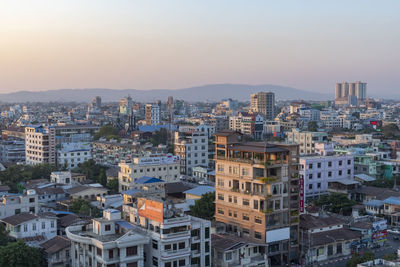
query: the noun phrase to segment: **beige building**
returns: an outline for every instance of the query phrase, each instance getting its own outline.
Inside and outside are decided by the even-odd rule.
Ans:
[[[55,135],[56,133],[55,128],[51,127],[36,126],[34,127],[25,127],[25,150],[26,164],[30,164],[32,165],[36,164],[45,163],[56,164],[56,152]]]
[[[262,114],[265,118],[269,120],[273,120],[275,117],[275,94],[272,92],[260,92],[255,94],[251,94],[251,102],[250,100],[251,107],[251,111],[256,112]]]
[[[316,132],[302,131],[298,129],[292,129],[292,131],[286,133],[286,141],[289,143],[295,143],[299,145],[300,147],[300,154],[311,154],[315,153],[315,145],[316,143],[320,143],[327,142],[328,140],[328,134],[325,132]]]
[[[145,109],[145,117],[146,125],[157,125],[161,123],[161,113],[160,106],[157,104],[146,104]]]
[[[119,186],[119,191],[121,192],[127,190],[132,189],[135,181],[141,177],[146,176],[158,178],[166,182],[171,182],[179,180],[180,170],[180,165],[179,156],[174,156],[170,154],[163,156],[134,158],[132,163],[128,163],[122,162],[118,164],[120,170],[118,174]]]
[[[298,145],[270,144],[263,142],[242,142],[242,135],[231,131],[226,131],[215,134],[216,164],[216,207],[215,220],[225,226],[226,232],[231,233],[260,245],[260,254],[266,254],[272,265],[285,266],[298,257],[299,190],[298,168],[299,158]]]

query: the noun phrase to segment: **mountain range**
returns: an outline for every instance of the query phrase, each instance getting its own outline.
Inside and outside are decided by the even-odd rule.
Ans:
[[[250,94],[262,91],[271,91],[275,93],[276,100],[326,100],[334,97],[330,94],[320,93],[297,89],[289,87],[268,84],[260,85],[232,84],[215,84],[179,89],[160,89],[148,90],[126,89],[102,89],[98,88],[88,89],[64,89],[41,91],[22,91],[0,94],[0,102],[9,102],[13,103],[28,102],[48,102],[52,101],[67,102],[73,101],[80,102],[89,102],[96,96],[100,96],[104,102],[119,101],[120,99],[129,95],[136,101],[152,102],[159,99],[165,101],[168,96],[172,96],[176,99],[180,99],[191,102],[202,101],[207,101],[214,102],[223,99],[230,98],[242,101],[250,101]]]

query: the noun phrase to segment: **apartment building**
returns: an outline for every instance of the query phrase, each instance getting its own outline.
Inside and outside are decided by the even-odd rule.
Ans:
[[[216,209],[215,218],[217,222],[224,225],[227,233],[232,233],[258,244],[263,244],[268,246],[260,246],[260,254],[266,254],[271,265],[284,266],[296,260],[298,256],[299,193],[298,165],[299,161],[298,145],[289,144],[271,144],[263,142],[243,142],[241,134],[231,131],[224,131],[215,134],[216,164]]]
[[[300,168],[299,172],[300,182],[304,187],[304,194],[300,196],[302,202],[317,198],[321,195],[327,193],[328,186],[328,182],[345,179],[353,179],[354,173],[354,160],[353,156],[349,154],[335,155],[333,153],[325,155],[318,155],[300,156]],[[305,210],[301,210],[302,213]]]
[[[259,114],[240,113],[236,116],[233,116],[229,117],[229,129],[240,132],[243,134],[253,137],[253,138],[258,140],[262,138],[263,134],[264,124],[264,120],[263,116]]]
[[[144,176],[153,177],[158,178],[166,182],[171,182],[179,180],[180,170],[180,157],[169,154],[163,156],[147,157],[142,157],[134,158],[132,163],[122,162],[118,165],[120,169],[118,174],[119,186],[119,192],[125,191],[133,188],[135,181],[140,178]]]
[[[5,163],[11,163],[24,162],[25,160],[25,141],[23,140],[0,140],[0,162]]]
[[[250,103],[251,107],[249,108],[254,112],[256,112],[261,114],[268,120],[273,120],[275,117],[275,94],[272,92],[260,92],[255,94],[251,94],[250,99],[251,97]]]
[[[132,202],[126,202],[123,206],[123,213],[126,217],[125,219],[140,228],[151,240],[149,246],[145,246],[146,259],[145,266],[167,267],[182,266],[204,267],[211,266],[211,222],[184,214],[182,210],[176,207],[178,203],[169,202],[156,198],[147,198],[132,199]]]
[[[16,194],[4,195],[0,200],[0,219],[2,219],[14,215],[21,213],[39,213],[39,205],[38,196],[35,190],[28,190],[25,194],[14,195]]]
[[[145,117],[146,125],[157,125],[161,123],[161,110],[159,105],[157,104],[146,104],[145,109]]]
[[[134,226],[121,219],[121,212],[113,209],[108,209],[103,212],[103,217],[99,218],[93,219],[91,224],[87,225],[80,225],[70,226],[66,228],[66,235],[71,241],[71,247],[72,267],[91,266],[101,266],[140,267],[149,266],[144,264],[145,257],[144,252],[144,245],[149,243],[149,238],[134,229]]]
[[[188,175],[193,175],[193,168],[199,166],[206,167],[207,169],[209,163],[208,154],[208,137],[207,133],[198,131],[191,132],[187,132],[175,131],[174,154],[180,158],[180,173]]]
[[[56,164],[56,155],[55,132],[55,127],[33,126],[31,127],[25,127],[25,150],[26,164],[31,165],[37,164],[44,163]]]
[[[327,142],[328,140],[328,134],[325,132],[318,132],[302,131],[298,129],[292,129],[292,131],[286,133],[286,141],[289,143],[294,143],[299,144],[300,154],[310,154],[315,153],[315,144],[318,143],[323,142]]]
[[[78,143],[64,143],[59,145],[60,149],[57,149],[57,164],[65,167],[69,170],[76,168],[80,164],[91,159],[91,147],[89,143],[76,142]]]

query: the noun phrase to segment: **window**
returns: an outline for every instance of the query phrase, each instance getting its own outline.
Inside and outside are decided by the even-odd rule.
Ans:
[[[137,246],[133,246],[131,247],[127,247],[126,250],[126,255],[128,256],[137,255]]]
[[[347,164],[350,165],[351,165],[351,160],[349,160],[351,159],[347,160]]]
[[[249,229],[245,228],[243,228],[242,231],[244,235],[249,235],[250,233]]]
[[[153,257],[152,260],[153,266],[158,266],[158,258],[157,257]]]
[[[332,172],[330,170],[328,173],[328,177],[332,177]]]
[[[182,266],[186,266],[186,262],[185,259],[181,259],[180,261],[179,259],[179,266],[181,267]]]
[[[222,200],[223,202],[224,198],[224,195],[222,194],[218,194],[218,200]]]
[[[138,263],[137,262],[133,262],[131,263],[127,263],[126,267],[138,267]]]
[[[312,179],[313,178],[313,174],[309,174],[309,179]]]
[[[97,246],[97,251],[96,252],[98,253],[95,253],[99,256],[102,256],[102,252],[101,248],[98,248]]]
[[[309,184],[309,189],[312,190],[313,186],[313,184]]]
[[[111,248],[109,251],[109,258],[112,259],[114,255],[113,256],[113,251]]]
[[[46,224],[44,223],[46,222],[42,222],[42,229],[45,229]]]
[[[179,248],[180,250],[185,249],[185,242],[180,242],[179,244]]]
[[[318,189],[322,188],[321,187],[321,183],[318,183],[317,186]]]
[[[168,244],[164,246],[164,250],[168,251],[172,249],[172,248],[171,244]]]
[[[111,230],[111,226],[112,225],[108,224],[106,225],[105,226],[105,231],[110,231]]]
[[[312,169],[313,168],[313,164],[309,164],[309,169]]]
[[[208,239],[210,235],[210,229],[211,228],[207,227],[205,229],[205,238]]]
[[[247,199],[243,199],[242,203],[244,207],[245,206],[249,206],[249,200]]]
[[[351,173],[351,169],[348,169],[347,174],[350,175]]]
[[[339,176],[342,176],[342,170],[339,170],[338,173]]]
[[[328,167],[332,167],[332,162],[330,162],[332,161],[328,162]]]
[[[255,217],[254,219],[255,223],[260,224],[262,224],[262,220],[261,217]]]
[[[258,204],[259,204],[258,200],[254,200],[253,203],[253,208],[257,210],[258,210],[259,206]]]
[[[342,161],[340,159],[339,164],[339,166],[342,166]]]
[[[33,223],[32,226],[32,230],[35,231],[36,231],[36,223]]]
[[[318,173],[317,176],[317,178],[321,178],[321,173]]]
[[[226,257],[226,261],[228,261],[232,260],[232,252],[227,252],[225,256],[226,256],[225,259]]]
[[[317,167],[320,168],[321,168],[321,163],[317,163]]]
[[[262,236],[260,232],[255,231],[254,233],[254,237],[257,239],[262,239]]]
[[[31,203],[35,202],[35,198],[30,198],[29,201]]]
[[[242,219],[246,221],[249,221],[249,215],[244,213],[242,215]]]
[[[224,211],[223,210],[219,208],[218,211],[218,213],[223,215],[224,213]]]
[[[28,228],[26,224],[24,224],[24,232],[27,232]]]
[[[158,241],[153,239],[152,241],[152,245],[153,249],[158,249]]]

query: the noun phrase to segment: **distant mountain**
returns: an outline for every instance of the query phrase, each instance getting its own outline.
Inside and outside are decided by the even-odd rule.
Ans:
[[[96,96],[100,96],[103,101],[119,101],[120,99],[129,95],[136,101],[143,101],[166,100],[168,96],[172,96],[176,99],[181,99],[192,102],[199,101],[220,101],[221,99],[230,98],[242,101],[246,101],[250,100],[250,94],[262,91],[270,91],[275,92],[277,100],[325,100],[334,97],[328,94],[312,92],[293,88],[275,85],[256,85],[234,84],[216,84],[180,89],[160,89],[148,90],[126,89],[122,90],[112,89],[65,89],[42,91],[35,92],[27,91],[21,91],[12,93],[0,94],[0,102],[48,102],[52,101],[67,102],[72,101],[85,102],[89,102]]]

